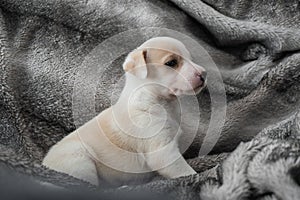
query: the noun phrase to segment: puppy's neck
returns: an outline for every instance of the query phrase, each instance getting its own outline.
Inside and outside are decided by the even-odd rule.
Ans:
[[[157,95],[153,89],[154,86],[155,88],[155,84],[147,81],[148,80],[141,80],[137,78],[132,75],[127,73],[126,76],[126,83],[119,99],[115,105],[121,108],[125,108],[140,110],[145,110],[149,109],[153,106],[158,104],[163,105],[170,104],[175,99],[168,99],[161,96]]]

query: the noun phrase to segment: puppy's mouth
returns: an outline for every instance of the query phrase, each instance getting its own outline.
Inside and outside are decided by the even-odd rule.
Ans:
[[[188,95],[198,94],[202,89],[206,87],[206,82],[204,79],[202,82],[202,80],[195,86],[197,87],[191,88],[188,90],[184,90],[176,88],[177,89],[171,89],[169,90],[169,94],[173,97],[179,96],[183,94]]]
[[[200,92],[204,87],[205,89],[206,83],[204,82],[202,82],[197,85],[197,86],[190,90],[183,90],[177,89],[171,90],[170,94],[174,97],[179,96],[182,94],[188,95],[192,95],[200,93]]]
[[[200,89],[205,87],[206,85],[206,81],[205,80],[201,80],[199,84],[192,90],[197,91]]]

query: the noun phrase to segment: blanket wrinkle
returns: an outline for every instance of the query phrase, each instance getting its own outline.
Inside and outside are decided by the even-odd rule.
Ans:
[[[184,9],[186,11],[192,16],[196,18],[199,22],[205,25],[216,38],[221,45],[228,45],[237,44],[241,42],[250,42],[257,41],[261,42],[265,45],[275,53],[283,51],[290,51],[299,49],[300,44],[299,40],[300,34],[299,30],[295,29],[288,29],[275,27],[264,24],[249,22],[240,21],[223,15],[217,12],[212,8],[208,6],[203,2],[194,0],[190,1],[180,1],[174,0],[173,2]]]
[[[29,190],[39,185],[47,190],[57,186],[62,187],[62,193],[69,191],[79,191],[83,188],[88,189],[81,194],[98,191],[97,196],[118,194],[139,193],[165,195],[173,199],[300,199],[300,159],[300,22],[299,1],[250,0],[130,0],[126,1],[96,0],[71,1],[67,0],[0,0],[0,172],[0,178],[15,173],[7,187],[11,187],[21,179],[28,184]],[[222,76],[227,98],[226,119],[219,140],[209,155],[199,156],[199,151],[208,128],[211,115],[211,104],[210,91],[207,89],[197,96],[201,115],[198,132],[191,146],[184,154],[187,161],[199,174],[170,180],[158,176],[151,182],[139,185],[129,185],[119,188],[107,188],[104,183],[97,188],[70,176],[50,170],[40,165],[41,161],[49,148],[70,132],[76,129],[75,119],[72,112],[74,89],[76,78],[81,76],[81,64],[93,49],[110,37],[128,30],[146,28],[155,27],[172,29],[191,37],[205,48],[216,64]],[[96,111],[100,112],[109,106],[112,90],[123,74],[121,67],[125,54],[112,63],[101,75],[97,84],[95,98]],[[156,35],[152,31],[140,33],[135,40],[141,42]],[[95,116],[81,116],[82,124]],[[75,105],[85,109],[84,97],[80,97],[83,105]],[[129,46],[118,41],[119,45]]]

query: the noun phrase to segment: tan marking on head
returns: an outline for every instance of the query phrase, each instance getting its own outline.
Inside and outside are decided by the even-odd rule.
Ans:
[[[147,63],[153,64],[159,67],[161,66],[165,66],[166,63],[169,62],[173,60],[175,60],[177,64],[173,67],[170,67],[176,70],[180,68],[181,67],[183,62],[183,58],[179,55],[165,50],[158,49],[154,49],[150,48],[152,49],[147,49]]]

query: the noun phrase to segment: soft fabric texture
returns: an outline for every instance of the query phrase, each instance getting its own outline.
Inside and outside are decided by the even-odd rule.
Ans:
[[[56,186],[72,189],[80,187],[94,188],[86,183],[63,174],[57,173],[40,166],[41,161],[48,149],[75,128],[72,110],[72,96],[75,77],[84,58],[95,47],[106,39],[120,32],[136,28],[151,27],[169,28],[191,36],[205,48],[219,68],[224,81],[227,97],[226,119],[220,139],[209,155],[197,157],[204,135],[198,135],[185,155],[189,163],[200,174],[167,181],[159,177],[152,182],[136,186],[131,185],[120,188],[96,189],[107,194],[145,191],[168,195],[176,199],[300,199],[300,41],[300,3],[296,0],[284,1],[270,0],[201,0],[137,0],[133,1],[89,0],[72,1],[62,0],[0,0],[0,6],[0,145],[1,176],[7,178],[5,171],[18,174],[14,180],[18,181],[20,175],[29,178],[28,182],[52,189]],[[106,71],[99,79],[96,97],[96,109],[99,113],[109,105],[109,94],[114,84],[123,73],[121,65],[124,59],[119,59],[111,65],[111,71]],[[201,114],[200,130],[205,134],[210,118],[210,96],[208,89],[198,96]],[[83,116],[83,123],[94,116]]]

